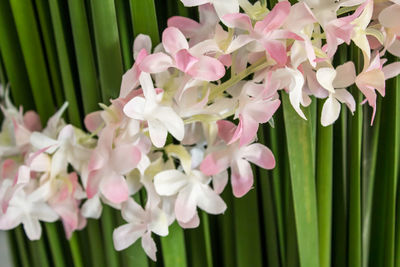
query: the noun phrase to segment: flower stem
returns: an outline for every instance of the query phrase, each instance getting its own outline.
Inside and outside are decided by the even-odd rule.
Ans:
[[[264,58],[262,58],[254,63],[250,66],[236,75],[231,77],[229,80],[215,87],[210,94],[209,99],[211,101],[213,100],[226,90],[245,78],[251,74],[263,69],[268,66],[272,64]]]

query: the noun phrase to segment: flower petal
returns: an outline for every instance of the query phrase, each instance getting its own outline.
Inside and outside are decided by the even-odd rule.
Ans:
[[[170,196],[174,195],[180,191],[188,182],[188,178],[181,172],[177,170],[166,170],[161,172],[154,176],[154,185],[156,190],[158,194],[165,196]]]
[[[219,214],[223,213],[226,209],[227,207],[225,203],[220,196],[207,185],[203,184],[201,184],[196,187],[199,192],[197,196],[197,206],[203,210],[210,214]]]
[[[267,147],[259,143],[256,143],[242,148],[241,153],[242,151],[242,156],[247,160],[257,165],[262,168],[267,169],[273,169],[275,166],[275,159],[273,154],[271,150]]]
[[[186,223],[190,221],[196,213],[196,204],[198,197],[197,198],[197,193],[198,193],[193,185],[188,185],[182,189],[179,193],[175,203],[175,212],[177,220],[181,221],[184,223]]]
[[[162,72],[167,70],[168,68],[173,66],[173,61],[171,57],[164,53],[160,52],[149,55],[148,56],[147,55],[139,65],[139,68],[143,71],[149,73],[157,73]]]
[[[333,97],[331,96],[329,97],[328,97],[323,106],[321,116],[321,123],[323,126],[327,126],[335,122],[339,116],[341,107],[340,103]]]
[[[151,236],[151,232],[148,231],[142,236],[141,243],[144,250],[148,257],[154,261],[156,261],[156,254],[157,250],[156,245],[154,241]]]
[[[124,250],[134,243],[144,234],[146,230],[145,226],[142,225],[126,224],[115,229],[113,233],[113,241],[115,249],[118,251]]]
[[[253,175],[251,167],[248,161],[242,159],[238,159],[232,164],[231,171],[231,180],[233,192],[234,196],[239,198],[243,196],[250,190],[253,185]]]
[[[141,152],[136,146],[127,144],[125,145],[121,145],[116,147],[112,150],[111,155],[111,162],[110,162],[116,172],[123,175],[129,172],[135,168],[139,162],[141,158]]]
[[[225,75],[225,68],[223,64],[218,60],[214,58],[206,56],[201,56],[198,62],[197,62],[189,69],[188,74],[192,76],[197,79],[207,81],[213,81],[217,80],[221,78]]]
[[[115,173],[111,173],[103,177],[103,178],[100,184],[100,189],[103,195],[111,202],[117,204],[121,203],[125,201],[129,198],[129,189],[124,177]]]
[[[334,93],[333,82],[335,80],[336,74],[336,70],[332,68],[321,68],[316,72],[316,76],[318,81],[322,86],[323,87],[329,91],[329,92]]]
[[[178,51],[184,49],[188,49],[189,47],[188,43],[185,37],[181,31],[177,28],[173,27],[169,27],[164,30],[164,31],[162,35],[162,43],[166,51],[167,52],[171,55],[175,55]]]
[[[158,120],[149,120],[148,123],[148,125],[150,137],[151,140],[154,145],[155,146],[159,148],[164,146],[167,136],[168,132],[166,128],[163,123]]]

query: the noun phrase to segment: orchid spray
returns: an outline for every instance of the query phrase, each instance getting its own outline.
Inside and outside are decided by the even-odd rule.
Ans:
[[[41,238],[40,221],[51,222],[61,219],[68,238],[75,231],[85,227],[87,218],[99,218],[104,204],[121,211],[125,224],[116,228],[113,235],[115,248],[121,251],[140,239],[145,252],[152,260],[156,260],[156,247],[152,235],[167,236],[169,226],[176,220],[182,228],[194,228],[200,224],[198,208],[210,214],[221,214],[228,208],[220,195],[230,180],[235,197],[242,197],[253,188],[254,178],[251,163],[265,169],[274,169],[276,160],[270,149],[257,141],[257,133],[260,125],[268,122],[273,126],[273,116],[281,104],[280,94],[288,94],[292,107],[302,119],[308,120],[302,108],[309,105],[313,98],[325,99],[320,123],[325,126],[332,124],[339,116],[342,102],[353,112],[357,103],[348,89],[354,83],[365,97],[365,101],[375,114],[377,93],[385,96],[385,80],[400,74],[399,63],[386,64],[385,52],[400,56],[400,25],[395,13],[400,11],[400,2],[394,1],[351,0],[343,1],[304,0],[292,5],[287,1],[281,1],[269,11],[263,3],[250,4],[247,0],[181,0],[186,6],[199,6],[200,21],[176,16],[168,19],[168,27],[162,32],[162,42],[153,49],[149,36],[138,34],[133,45],[134,65],[123,75],[119,97],[111,100],[111,105],[101,104],[102,110],[86,115],[85,125],[90,134],[67,123],[61,118],[67,103],[42,127],[38,116],[32,111],[25,112],[13,106],[6,92],[2,110],[5,116],[0,135],[0,229],[7,230],[22,224],[29,239],[34,240]],[[337,66],[332,63],[339,45],[348,45],[352,42],[362,51],[364,63],[358,74],[352,61]],[[145,205],[141,206],[132,198],[141,190],[145,190],[147,198]]]

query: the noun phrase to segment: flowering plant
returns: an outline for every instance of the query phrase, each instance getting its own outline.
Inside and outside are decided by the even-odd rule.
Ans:
[[[156,260],[156,246],[151,233],[161,236],[168,235],[168,227],[176,220],[182,228],[194,228],[200,224],[197,207],[210,214],[222,214],[227,207],[220,195],[230,179],[234,196],[243,197],[253,186],[253,174],[250,162],[264,169],[273,169],[275,165],[274,155],[269,148],[257,141],[257,132],[260,124],[267,123],[274,125],[273,116],[281,104],[280,94],[288,94],[291,105],[301,118],[308,120],[301,108],[309,105],[314,98],[326,99],[322,108],[321,125],[326,126],[336,122],[343,102],[354,113],[357,103],[347,88],[354,84],[365,97],[365,101],[372,109],[372,124],[374,120],[377,94],[385,96],[385,80],[400,74],[400,63],[386,64],[385,52],[400,56],[400,25],[395,15],[400,11],[399,1],[375,2],[371,0],[323,1],[305,0],[292,5],[287,1],[281,1],[270,10],[260,3],[250,4],[247,0],[229,1],[215,0],[205,1],[181,0],[186,6],[199,6],[200,22],[182,17],[171,17],[162,35],[162,43],[153,48],[149,37],[141,34],[136,37],[133,47],[134,65],[123,75],[119,97],[112,100],[110,105],[100,104],[102,110],[87,114],[84,124],[89,133],[64,122],[62,115],[68,104],[64,104],[43,129],[38,115],[31,111],[26,112],[13,106],[6,90],[2,110],[5,116],[0,136],[1,171],[0,176],[0,229],[7,230],[22,224],[29,239],[35,240],[41,237],[40,221],[51,222],[61,219],[68,238],[75,231],[85,227],[87,218],[100,218],[103,204],[118,209],[127,223],[115,229],[113,237],[115,249],[124,250],[139,239],[145,252],[152,260]],[[363,52],[363,66],[357,66],[350,61],[338,66],[333,63],[339,45],[352,42]],[[131,197],[142,189],[147,195],[146,203],[143,207]]]

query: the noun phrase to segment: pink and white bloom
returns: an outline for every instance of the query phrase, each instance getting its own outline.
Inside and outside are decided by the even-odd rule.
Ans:
[[[113,233],[114,246],[117,251],[126,249],[140,238],[142,246],[147,255],[154,261],[156,261],[156,255],[157,249],[154,241],[151,236],[151,232],[161,236],[166,236],[168,233],[168,220],[165,212],[158,208],[157,203],[151,203],[152,199],[149,199],[144,209],[130,197],[127,201],[122,204],[121,211],[122,216],[128,223],[115,229]]]
[[[135,97],[126,104],[123,109],[126,116],[138,120],[147,122],[150,138],[153,144],[157,147],[163,147],[165,143],[168,132],[170,132],[177,140],[181,141],[184,136],[184,125],[183,121],[176,113],[172,107],[162,104],[162,94],[156,94],[150,74],[142,73],[139,79],[144,93],[144,97],[139,96]]]
[[[181,160],[183,172],[176,170],[165,170],[155,175],[154,180],[154,185],[157,193],[162,196],[172,196],[176,195],[175,210],[176,219],[183,225],[193,223],[193,220],[197,221],[197,207],[198,207],[210,214],[219,214],[224,212],[226,208],[226,205],[222,199],[209,185],[211,179],[199,171],[191,168],[191,157],[183,147],[179,147],[174,152],[178,155],[174,155]]]
[[[316,76],[319,83],[329,92],[329,96],[325,102],[322,109],[321,118],[321,123],[323,126],[327,126],[335,122],[339,116],[341,107],[341,105],[339,102],[346,104],[352,113],[355,111],[355,101],[352,95],[345,89],[353,84],[354,84],[356,75],[354,66],[353,62],[348,62],[344,64],[337,67],[336,70],[332,68],[321,68],[317,70]]]
[[[200,166],[200,171],[206,175],[217,175],[229,168],[231,168],[231,182],[233,190],[233,194],[237,197],[242,197],[250,190],[253,185],[253,173],[249,161],[260,167],[267,169],[271,169],[275,167],[275,160],[271,151],[264,145],[256,143],[240,146],[238,142],[228,144],[232,138],[236,128],[234,124],[228,121],[218,121],[218,134],[227,145],[223,145],[215,151],[207,155]]]
[[[157,73],[165,71],[169,68],[174,67],[187,74],[192,78],[207,81],[214,81],[220,79],[225,75],[225,69],[223,64],[217,59],[203,54],[214,52],[220,49],[215,44],[210,47],[205,43],[206,47],[202,48],[203,43],[198,44],[197,47],[188,48],[190,47],[184,35],[178,28],[173,27],[169,27],[163,31],[162,41],[163,47],[168,54],[161,52],[149,55],[143,59],[139,67],[143,71],[149,73]]]

